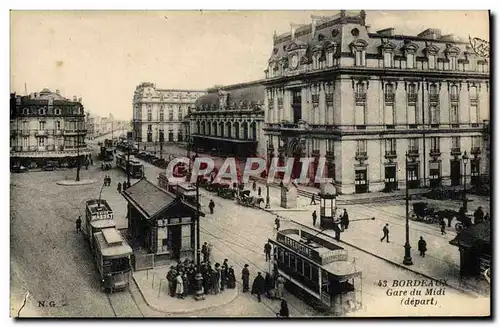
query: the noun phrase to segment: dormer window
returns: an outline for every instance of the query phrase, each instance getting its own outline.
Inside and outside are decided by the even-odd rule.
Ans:
[[[364,50],[357,50],[355,54],[355,66],[365,66],[365,54]]]
[[[366,60],[365,56],[366,52],[365,50],[368,43],[362,39],[358,39],[350,44],[351,51],[355,57],[355,66],[365,66],[366,64]]]
[[[403,48],[403,52],[406,57],[406,68],[409,69],[415,69],[415,54],[418,50],[418,46],[410,41],[405,39]]]
[[[429,55],[428,56],[428,65],[429,69],[436,69],[436,56],[431,54]]]
[[[391,52],[384,52],[384,67],[386,68],[390,68],[394,66],[393,55],[393,53]]]
[[[407,64],[407,68],[410,69],[414,69],[415,67],[415,57],[413,53],[407,53],[406,56]]]

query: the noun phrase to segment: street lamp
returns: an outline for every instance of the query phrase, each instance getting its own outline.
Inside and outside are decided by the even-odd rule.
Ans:
[[[270,202],[269,189],[269,185],[266,181],[266,203],[265,207],[266,209],[270,209]]]
[[[197,226],[196,233],[196,248],[197,253],[196,254],[197,272],[195,276],[196,286],[196,291],[195,300],[204,300],[203,279],[201,272],[201,260],[200,237],[200,217],[199,186],[200,176],[197,176],[196,185],[196,228]]]
[[[405,252],[404,257],[403,264],[408,266],[413,264],[411,254],[411,248],[409,240],[409,185],[408,181],[409,177],[408,171],[409,173],[408,166],[408,150],[405,155],[405,172],[406,178],[405,176],[406,190],[405,196],[406,214],[405,239],[405,246],[404,244]]]
[[[464,166],[464,182],[463,199],[463,203],[464,211],[467,212],[467,198],[466,189],[467,169],[467,165],[469,158],[466,151],[464,151],[464,153],[462,157]]]

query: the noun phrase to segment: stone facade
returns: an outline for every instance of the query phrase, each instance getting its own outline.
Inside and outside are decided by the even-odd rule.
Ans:
[[[135,141],[140,142],[184,142],[185,138],[183,134],[182,122],[184,118],[188,113],[188,108],[194,105],[197,98],[206,93],[203,91],[168,89],[159,89],[152,83],[142,83],[136,87],[133,100],[133,136]]]
[[[10,155],[12,160],[28,166],[32,163],[42,165],[48,160],[61,160],[90,154],[90,150],[85,143],[86,132],[85,115],[82,100],[75,97],[71,100],[63,97],[58,90],[54,93],[47,89],[25,96],[19,96],[12,92],[10,100]]]
[[[344,194],[396,189],[405,185],[405,153],[410,153],[408,168],[412,187],[457,184],[462,184],[463,165],[461,157],[466,150],[471,160],[467,166],[467,177],[489,174],[489,156],[484,149],[484,126],[489,120],[489,59],[477,56],[468,42],[459,41],[454,35],[441,36],[439,30],[429,29],[416,36],[395,35],[392,28],[370,33],[366,24],[364,11],[354,13],[343,11],[337,16],[316,18],[311,24],[293,28],[291,32],[274,38],[274,45],[266,72],[265,131],[268,143],[267,157],[326,157],[328,177],[334,178],[337,190]],[[309,171],[311,177],[317,164],[312,163]],[[301,171],[299,163],[293,172]]]

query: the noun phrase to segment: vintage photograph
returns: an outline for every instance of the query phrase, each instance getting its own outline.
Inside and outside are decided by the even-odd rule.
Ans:
[[[11,10],[10,15],[10,318],[265,318],[272,319],[390,317],[491,317],[491,210],[490,83],[490,11],[340,10],[301,10],[160,10]]]

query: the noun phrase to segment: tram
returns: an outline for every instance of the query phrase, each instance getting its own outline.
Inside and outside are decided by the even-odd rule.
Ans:
[[[95,246],[94,255],[96,263],[101,279],[101,286],[105,292],[110,292],[124,290],[128,287],[132,271],[131,266],[131,257],[133,253],[132,249],[120,234],[116,228],[106,228],[94,234]]]
[[[304,301],[318,309],[326,311],[336,316],[341,316],[360,309],[362,304],[362,273],[356,266],[355,261],[350,261],[346,250],[330,241],[327,237],[320,235],[315,235],[300,229],[285,229],[278,232],[275,239],[269,239],[270,243],[274,245],[273,266],[273,273],[282,275],[287,282],[286,287],[293,293],[301,295]]]
[[[107,201],[102,199],[91,199],[86,202],[86,214],[84,228],[84,234],[87,238],[100,275],[102,288],[108,292],[123,290],[128,288],[131,271],[130,258],[132,254],[132,249],[122,237],[117,229],[112,210]]]
[[[196,205],[196,187],[188,182],[183,182],[169,181],[168,178],[164,172],[160,172],[158,176],[158,185],[162,188],[180,197],[185,201],[191,204]]]
[[[128,166],[130,176],[133,178],[139,179],[143,177],[144,175],[144,165],[139,162],[139,161],[131,159]],[[127,156],[123,154],[119,154],[117,155],[116,156],[116,165],[125,172],[127,172]]]

